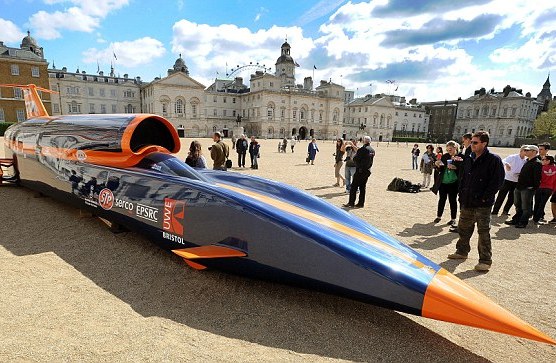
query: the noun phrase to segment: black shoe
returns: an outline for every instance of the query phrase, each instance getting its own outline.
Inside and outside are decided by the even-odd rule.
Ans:
[[[504,224],[509,225],[516,225],[517,223],[513,220],[508,220],[504,222]]]
[[[524,224],[515,224],[515,228],[526,228],[526,225]]]
[[[365,206],[362,204],[356,204],[355,207],[358,208],[362,208]]]
[[[498,211],[493,211],[492,210],[491,215],[498,215]]]
[[[352,204],[346,203],[348,204],[344,204],[343,207],[349,208],[353,208],[356,207]]]

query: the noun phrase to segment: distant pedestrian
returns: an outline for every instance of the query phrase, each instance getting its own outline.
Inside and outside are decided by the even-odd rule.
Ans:
[[[353,159],[356,154],[357,150],[357,146],[351,141],[347,141],[343,144],[343,148],[345,152],[345,168],[344,172],[346,192],[349,192],[351,187],[351,182],[354,175],[356,171],[356,164]]]
[[[345,153],[345,151],[343,139],[339,138],[338,138],[336,142],[336,150],[334,155],[335,157],[335,162],[334,166],[336,182],[333,186],[343,186],[345,185],[345,178],[340,174],[340,170],[343,164],[343,157]],[[341,181],[341,185],[340,184]]]
[[[307,163],[311,162],[309,163],[312,165],[314,165],[314,161],[316,156],[316,153],[319,152],[315,137],[314,139],[313,137],[311,143],[308,144],[308,152]]]
[[[237,137],[234,135],[232,135],[231,140],[232,145],[232,149],[235,149],[235,145],[237,140]]]
[[[236,142],[236,151],[238,154],[238,167],[245,167],[245,161],[246,155],[248,148],[248,143],[244,134],[242,134],[238,140]]]
[[[258,169],[258,159],[260,156],[260,145],[256,140],[254,136],[251,136],[251,141],[249,145],[249,151],[251,162],[251,168],[254,169]]]
[[[533,214],[533,199],[536,191],[540,186],[542,174],[542,166],[541,162],[537,157],[539,149],[536,145],[527,145],[524,149],[527,157],[527,161],[523,166],[519,174],[518,180],[514,192],[514,204],[516,211],[512,219],[505,221],[505,224],[513,225],[517,228],[524,228],[527,226],[529,219]]]
[[[431,176],[433,172],[433,166],[436,160],[436,157],[434,153],[434,149],[433,145],[427,145],[426,150],[421,159],[420,170],[423,175],[423,181],[421,185],[424,188],[428,188],[430,184],[431,180]]]
[[[281,147],[281,151],[284,153],[286,153],[287,148],[288,140],[285,136],[282,141]]]
[[[211,158],[213,161],[213,170],[227,170],[226,163],[227,158],[228,160],[229,154],[229,147],[222,140],[220,132],[215,132],[213,135],[213,141],[215,142],[209,149],[211,152]]]
[[[420,152],[418,144],[414,144],[412,151],[411,149],[412,161],[412,169],[414,170],[418,170],[418,158],[420,154]]]
[[[461,179],[459,183],[459,200],[461,208],[458,226],[459,239],[456,244],[456,252],[447,256],[451,259],[466,259],[470,250],[470,239],[477,224],[478,242],[479,262],[474,269],[478,271],[488,271],[492,263],[492,253],[490,231],[490,214],[496,193],[503,183],[504,177],[504,168],[500,157],[490,152],[488,148],[489,134],[485,131],[478,131],[472,135],[471,144],[471,154],[463,159],[462,172],[460,173]]]
[[[556,165],[554,165],[554,156],[546,155],[541,159],[542,167],[542,171],[541,182],[535,194],[534,201],[535,199],[533,214],[533,221],[538,224],[545,224],[546,220],[544,219],[545,213],[545,208],[546,204],[556,188]]]
[[[294,153],[294,149],[295,145],[297,142],[295,136],[292,136],[290,142],[291,152]]]
[[[505,179],[503,185],[499,191],[491,213],[493,216],[498,214],[507,195],[507,201],[503,208],[503,215],[509,215],[509,212],[514,202],[514,191],[518,180],[519,174],[524,164],[527,162],[525,148],[528,145],[523,145],[520,149],[519,153],[510,155],[502,160],[505,170]]]
[[[465,133],[462,137],[462,148],[463,148],[462,152],[466,157],[470,155],[472,151],[471,145],[472,135],[471,133]]]
[[[193,140],[190,145],[188,154],[185,161],[189,166],[196,168],[207,168],[207,163],[205,158],[202,154],[202,148],[200,142],[196,140]]]
[[[370,136],[365,136],[363,140],[364,144],[358,149],[356,154],[353,159],[356,164],[356,169],[350,189],[349,202],[343,206],[350,208],[356,207],[360,208],[364,207],[366,192],[366,186],[368,179],[371,174],[371,169],[373,164],[375,153],[374,149],[370,146],[371,140]],[[359,191],[359,200],[357,204],[355,203],[358,189]]]

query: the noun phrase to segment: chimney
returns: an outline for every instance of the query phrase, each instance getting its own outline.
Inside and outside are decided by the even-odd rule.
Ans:
[[[305,77],[304,80],[304,89],[307,90],[312,90],[313,88],[313,82],[312,77]]]
[[[510,85],[506,85],[508,86],[504,87],[503,91],[504,97],[507,97],[511,91],[512,89]]]

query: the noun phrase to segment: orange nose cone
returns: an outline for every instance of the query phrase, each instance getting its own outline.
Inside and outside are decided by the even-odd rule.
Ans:
[[[487,297],[442,268],[434,277],[426,291],[422,309],[422,316],[429,318],[486,329],[555,345],[556,341],[533,327],[495,303]]]

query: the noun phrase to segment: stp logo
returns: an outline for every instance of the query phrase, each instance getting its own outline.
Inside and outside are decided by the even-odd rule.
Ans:
[[[181,201],[177,201],[169,198],[165,198],[164,201],[163,226],[163,230],[182,236],[184,228],[183,225],[185,202]]]
[[[99,204],[103,209],[108,210],[112,209],[115,199],[113,194],[111,190],[107,188],[105,188],[100,191],[98,198]]]

